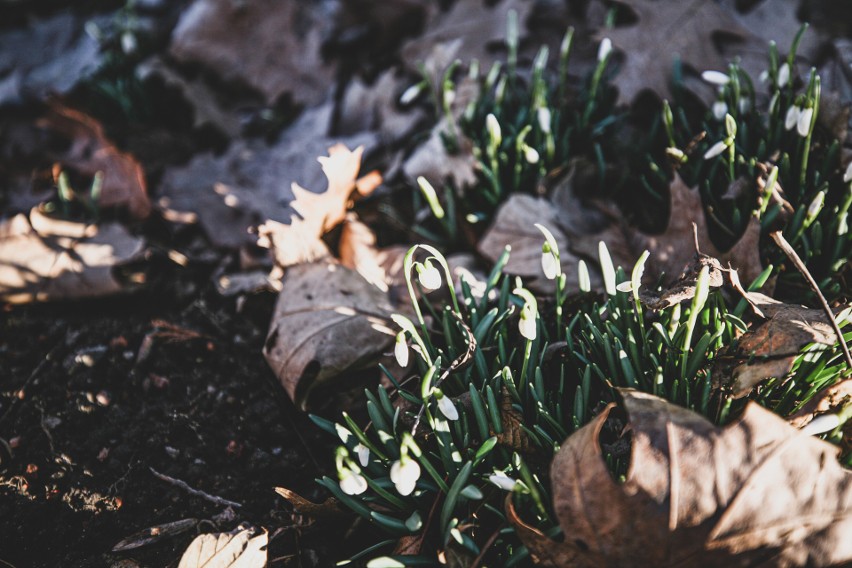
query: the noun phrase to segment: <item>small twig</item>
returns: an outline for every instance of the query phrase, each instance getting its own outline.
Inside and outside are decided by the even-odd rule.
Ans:
[[[193,495],[199,497],[216,504],[224,506],[230,506],[236,508],[241,508],[242,504],[219,497],[191,487],[186,482],[169,476],[156,471],[153,467],[148,467],[152,474],[159,479],[184,490]]]
[[[42,373],[48,365],[54,363],[57,358],[58,353],[64,348],[64,342],[60,339],[59,341],[40,362],[16,392],[26,394],[26,390],[33,384]],[[0,418],[1,425],[13,412],[22,399],[15,396],[12,400],[9,407]]]
[[[847,363],[847,373],[852,369],[852,356],[847,346],[842,333],[834,317],[834,315],[827,301],[806,266],[792,247],[784,237],[780,231],[774,231],[769,234],[775,242],[781,249],[805,278],[813,291],[818,297],[829,322],[838,338],[839,342]]]
[[[484,558],[488,550],[493,544],[496,540],[504,526],[505,525],[500,525],[489,538],[483,546],[481,551],[479,555],[475,558],[470,567],[471,568],[476,568],[480,565]]]

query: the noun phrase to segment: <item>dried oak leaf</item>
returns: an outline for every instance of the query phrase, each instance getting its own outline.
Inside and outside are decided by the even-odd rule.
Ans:
[[[790,372],[795,359],[802,348],[811,343],[817,343],[829,346],[835,345],[838,339],[823,310],[781,303],[760,294],[750,293],[749,297],[767,317],[767,321],[755,325],[740,338],[734,356],[742,362],[733,369],[731,375],[731,386],[735,396],[744,396],[763,380],[773,377],[782,379]]]
[[[448,53],[444,58],[448,64],[457,58],[467,63],[476,58],[484,69],[488,69],[494,61],[498,47],[504,47],[507,28],[507,13],[513,9],[518,15],[519,29],[523,29],[523,25],[533,7],[533,2],[525,0],[501,0],[495,3],[487,3],[483,0],[457,0],[447,11],[434,13],[421,36],[403,46],[402,57],[410,69],[414,70],[431,56],[436,46],[444,45]]]
[[[276,487],[274,491],[288,501],[292,506],[296,513],[304,515],[313,519],[334,519],[347,516],[347,512],[339,506],[339,502],[334,497],[330,497],[321,503],[315,503],[303,497],[292,490],[282,487]]]
[[[322,61],[321,46],[325,35],[330,31],[333,20],[326,3],[302,2],[282,2],[275,0],[197,0],[185,11],[173,32],[170,53],[177,61],[185,63],[198,63],[214,71],[225,81],[239,81],[257,89],[270,105],[285,93],[289,93],[296,102],[313,105],[325,99],[334,79],[334,67]]]
[[[473,186],[477,183],[476,171],[480,168],[476,159],[473,155],[472,144],[470,140],[462,136],[460,141],[461,147],[456,153],[449,153],[443,140],[443,136],[447,134],[447,124],[445,120],[434,126],[427,141],[419,146],[405,162],[403,166],[404,173],[413,180],[420,176],[424,177],[436,188],[442,187],[449,179],[457,190],[461,190],[466,187]],[[455,132],[462,132],[457,127]]]
[[[328,148],[338,143],[351,147],[364,146],[371,149],[376,143],[376,135],[365,133],[339,139],[328,136],[333,108],[330,103],[304,112],[299,119],[284,132],[278,142],[271,146],[257,140],[235,142],[221,157],[210,153],[199,155],[185,166],[169,170],[161,183],[159,205],[169,212],[197,219],[214,245],[227,248],[236,248],[255,244],[257,239],[249,230],[269,220],[287,224],[295,213],[289,204],[295,199],[289,182],[296,181],[302,188],[322,187],[328,178],[315,158],[326,153]],[[317,254],[323,251],[318,247]]]
[[[535,527],[526,523],[520,516],[516,510],[512,499],[513,495],[509,493],[506,497],[504,504],[507,519],[523,544],[526,546],[535,565],[550,568],[561,568],[571,566],[587,566],[577,557],[581,554],[576,548],[566,543],[554,541]]]
[[[286,391],[298,406],[305,408],[309,393],[316,387],[347,372],[367,367],[379,357],[392,344],[395,333],[390,318],[392,310],[384,293],[369,283],[355,271],[325,259],[293,266],[286,271],[281,283],[282,287],[272,320],[264,349],[264,356]]]
[[[737,23],[731,15],[716,3],[703,0],[688,0],[673,3],[660,0],[616,0],[617,4],[624,6],[636,14],[637,22],[632,25],[600,30],[597,34],[598,41],[608,36],[614,45],[624,53],[625,60],[614,80],[619,90],[619,103],[630,104],[642,90],[651,90],[665,98],[671,99],[670,74],[676,57],[699,72],[706,70],[723,70],[727,68],[727,58],[716,49],[714,34],[723,33],[743,39],[749,36],[749,32]]]
[[[632,432],[632,451],[626,482],[617,484],[606,466],[599,442],[600,433],[614,405],[564,441],[551,466],[554,509],[565,537],[565,545],[576,552],[575,566],[823,566],[849,565],[852,557],[852,473],[837,463],[835,446],[801,433],[776,415],[752,402],[737,420],[725,427],[716,427],[700,415],[645,393],[623,390],[622,395]]]
[[[524,194],[513,194],[499,209],[490,228],[485,233],[477,246],[478,252],[489,261],[494,262],[500,257],[506,245],[511,245],[511,251],[509,260],[504,270],[507,274],[517,275],[527,279],[531,289],[540,293],[551,293],[554,289],[554,283],[546,279],[542,267],[541,261],[544,236],[534,225],[539,222],[551,231],[559,247],[561,264],[570,286],[577,282],[579,257],[572,254],[569,245],[569,239],[560,229],[558,218],[560,211],[548,200]]]
[[[127,289],[114,275],[114,270],[121,265],[140,259],[144,246],[144,240],[131,235],[122,225],[115,223],[92,225],[52,219],[33,208],[29,217],[23,213],[0,223],[0,300],[13,303],[96,297],[119,293]]]
[[[233,532],[213,534],[202,534],[194,539],[181,557],[178,568],[265,568],[267,561],[267,551],[268,535],[265,531],[255,537],[253,531],[239,529]]]
[[[381,182],[381,177],[376,173],[370,174],[361,180],[357,179],[363,152],[363,146],[351,151],[342,144],[337,144],[328,149],[328,156],[317,158],[328,181],[327,189],[320,194],[304,189],[294,181],[290,189],[295,198],[289,205],[302,218],[292,217],[289,224],[269,220],[258,228],[259,244],[271,248],[277,264],[283,268],[302,262],[309,262],[328,255],[328,249],[321,240],[322,235],[343,221],[350,204],[350,198],[356,190],[361,196],[372,192]]]
[[[70,167],[87,176],[93,176],[98,172],[102,172],[103,178],[100,198],[98,202],[100,207],[125,207],[134,219],[143,220],[151,213],[151,205],[147,192],[147,186],[144,173],[140,164],[132,155],[120,151],[108,140],[101,124],[93,118],[79,111],[54,103],[47,117],[41,122],[71,139],[72,145],[62,160],[64,165]]]

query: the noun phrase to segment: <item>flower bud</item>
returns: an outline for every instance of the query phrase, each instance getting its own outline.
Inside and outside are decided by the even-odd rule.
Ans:
[[[409,362],[409,350],[404,331],[397,334],[394,350],[394,355],[398,365],[403,368],[407,367]]]
[[[712,70],[706,70],[701,75],[702,79],[707,82],[715,85],[722,86],[727,85],[730,81],[730,77],[724,73],[718,71]]]
[[[797,125],[801,111],[799,107],[795,105],[791,105],[788,110],[785,117],[785,129],[790,130]]]
[[[489,113],[486,117],[486,128],[492,144],[495,146],[499,146],[502,141],[502,134],[500,125],[497,119],[493,114]]]
[[[790,76],[790,68],[789,64],[785,62],[786,63],[782,64],[778,71],[778,87],[783,87],[789,82]]]
[[[420,284],[427,290],[436,290],[441,287],[442,282],[440,273],[436,267],[427,259],[423,264],[418,263],[416,267]]]
[[[551,111],[546,107],[539,107],[536,112],[536,116],[539,127],[542,132],[547,134],[551,132],[551,119],[552,121]]]
[[[601,40],[598,51],[597,56],[598,62],[603,62],[610,53],[612,49],[612,41],[606,37]]]
[[[719,155],[723,152],[728,148],[729,144],[727,140],[723,140],[718,142],[705,152],[704,157],[705,161],[711,159]]]
[[[715,101],[712,106],[712,113],[715,119],[719,121],[723,120],[728,112],[728,108],[727,104],[723,101]]]
[[[807,107],[809,108],[802,109],[799,114],[797,124],[797,131],[801,137],[806,137],[810,134],[811,128],[811,124],[814,112],[813,107]]]

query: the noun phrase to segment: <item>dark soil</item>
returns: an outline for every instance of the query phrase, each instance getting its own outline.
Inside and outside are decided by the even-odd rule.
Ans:
[[[20,568],[34,566],[176,566],[183,550],[197,533],[233,529],[242,522],[270,531],[269,559],[272,566],[312,566],[332,563],[322,533],[291,513],[291,507],[272,490],[283,485],[309,498],[323,500],[313,480],[323,470],[329,470],[329,441],[284,395],[260,353],[274,296],[267,294],[249,297],[238,314],[234,300],[218,296],[207,274],[178,274],[170,285],[119,299],[69,304],[6,308],[0,317],[0,565]],[[143,528],[189,518],[200,521],[188,531],[124,553],[111,553],[114,544]],[[206,500],[155,476],[151,468],[207,493],[242,505],[232,508]],[[175,332],[172,337],[148,336],[157,329]]]

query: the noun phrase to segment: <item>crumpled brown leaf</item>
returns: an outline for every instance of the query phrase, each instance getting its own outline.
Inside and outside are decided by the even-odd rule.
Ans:
[[[65,94],[79,82],[93,75],[103,63],[99,41],[86,32],[84,21],[69,9],[46,19],[32,21],[25,29],[13,29],[0,33],[0,106],[7,104],[19,104],[28,99],[44,100],[50,94]],[[103,17],[92,20],[101,26],[105,23]]]
[[[841,566],[852,561],[852,474],[837,462],[835,446],[802,434],[776,415],[754,403],[749,403],[741,417],[725,427],[716,427],[700,415],[645,393],[625,389],[622,394],[633,437],[629,472],[625,484],[616,483],[607,468],[599,442],[600,432],[614,405],[565,441],[551,465],[554,508],[568,545],[577,555],[574,566],[789,566]]]
[[[95,225],[52,219],[34,208],[29,217],[23,213],[0,223],[0,300],[15,303],[104,296],[125,291],[125,285],[116,279],[113,272],[116,267],[139,259],[144,248],[144,239],[133,236],[119,223],[106,223]]]
[[[837,342],[837,337],[823,310],[778,302],[761,294],[749,293],[749,297],[768,319],[764,322],[755,325],[739,339],[736,351],[733,356],[741,362],[731,372],[731,387],[735,396],[745,396],[758,384],[769,377],[783,378],[790,372],[795,359],[802,348],[811,343],[818,343],[831,346]]]
[[[376,140],[375,134],[363,133],[349,137],[335,138],[328,136],[333,108],[330,103],[304,112],[300,118],[284,132],[276,144],[269,146],[261,141],[235,142],[221,157],[210,153],[197,156],[188,165],[167,171],[161,183],[159,206],[178,212],[194,214],[212,242],[218,247],[235,248],[256,244],[256,236],[249,233],[249,229],[270,220],[289,224],[294,211],[289,205],[295,198],[291,189],[291,182],[296,181],[300,187],[322,188],[327,179],[316,158],[325,154],[330,147],[339,142],[351,148],[363,145],[368,149],[374,147]]]
[[[309,394],[314,388],[335,377],[370,365],[392,344],[395,334],[390,318],[393,311],[384,293],[369,283],[353,270],[327,260],[291,266],[284,274],[281,290],[264,349],[264,356],[286,391],[298,406],[305,408]]]
[[[742,38],[749,37],[749,32],[737,23],[732,16],[715,2],[707,2],[703,0],[689,0],[673,3],[656,0],[617,0],[617,4],[623,5],[636,14],[637,22],[633,25],[600,30],[597,34],[598,41],[608,36],[614,45],[624,53],[625,61],[613,80],[619,90],[619,103],[630,104],[641,91],[650,90],[667,99],[671,99],[670,76],[676,56],[699,72],[707,70],[723,70],[727,68],[727,58],[717,50],[714,34],[721,33]]]
[[[422,108],[402,109],[397,102],[407,84],[390,69],[378,77],[372,85],[357,77],[350,82],[340,103],[337,130],[342,135],[352,134],[362,131],[376,131],[384,144],[394,144],[411,135],[416,127],[426,118],[426,114]]]
[[[334,497],[330,497],[321,503],[315,503],[303,497],[297,493],[289,489],[282,487],[276,487],[275,492],[281,496],[291,504],[296,512],[302,515],[315,519],[333,519],[347,516],[347,512],[339,506],[339,502]]]
[[[265,568],[267,560],[267,552],[265,548],[268,542],[268,534],[264,531],[255,537],[253,531],[240,529],[233,532],[213,534],[203,534],[196,537],[182,555],[178,568]]]
[[[68,137],[73,143],[62,161],[64,165],[70,167],[87,176],[92,176],[101,171],[103,175],[101,194],[98,202],[100,207],[125,207],[133,218],[141,220],[147,218],[151,211],[151,205],[147,192],[147,185],[142,167],[133,156],[118,149],[108,140],[101,124],[92,117],[58,103],[53,103],[49,114],[44,121],[44,124]]]
[[[325,35],[332,29],[333,17],[328,11],[329,4],[320,2],[282,2],[275,0],[197,0],[185,11],[173,32],[170,52],[175,59],[184,63],[199,63],[215,72],[225,81],[236,81],[249,85],[261,93],[270,105],[285,93],[289,93],[295,101],[309,105],[317,104],[326,98],[334,79],[334,67],[322,61],[321,46]]]

